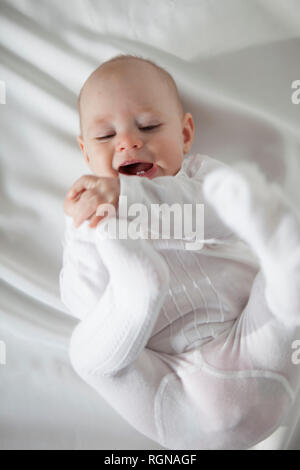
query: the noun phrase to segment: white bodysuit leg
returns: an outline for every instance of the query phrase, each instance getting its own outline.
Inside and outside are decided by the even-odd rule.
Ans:
[[[75,370],[89,384],[125,419],[142,433],[169,449],[247,449],[270,435],[283,420],[293,401],[299,386],[299,371],[291,360],[291,345],[299,333],[298,304],[300,295],[298,291],[300,259],[287,259],[285,250],[290,238],[298,249],[300,225],[298,217],[291,206],[286,206],[283,195],[276,189],[276,205],[272,199],[273,212],[271,230],[267,206],[270,202],[265,196],[268,192],[267,183],[261,181],[264,191],[256,193],[256,182],[247,171],[238,173],[233,170],[226,174],[212,174],[206,188],[207,197],[220,211],[219,215],[245,239],[260,258],[262,269],[258,274],[253,285],[248,303],[233,325],[217,337],[186,352],[174,355],[147,349],[147,343],[168,287],[168,269],[159,253],[155,252],[147,240],[102,240],[96,245],[111,280],[98,300],[91,299],[90,307],[74,331],[70,344],[70,359]],[[229,198],[242,188],[246,198]],[[236,207],[237,218],[226,217]],[[265,213],[257,215],[256,208],[264,207]],[[61,285],[68,279],[66,275],[61,277]],[[279,290],[281,280],[285,280],[283,290]],[[272,244],[266,234],[271,236]],[[128,306],[128,297],[132,300]],[[274,259],[271,267],[272,254]]]

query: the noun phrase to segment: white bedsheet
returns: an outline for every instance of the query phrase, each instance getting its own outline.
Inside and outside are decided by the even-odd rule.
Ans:
[[[300,3],[296,0],[223,0],[147,0],[73,0],[67,3],[56,0],[0,0],[0,86],[4,80],[6,104],[0,104],[0,321],[0,449],[161,449],[159,445],[134,430],[87,385],[72,371],[67,351],[70,335],[77,321],[69,315],[59,298],[59,275],[64,227],[63,198],[71,183],[83,173],[89,173],[76,141],[79,126],[76,108],[76,98],[83,82],[97,65],[118,53],[133,53],[152,59],[169,70],[177,82],[186,110],[192,112],[196,126],[196,137],[191,153],[200,152],[229,163],[241,160],[255,160],[271,179],[278,181],[295,201],[300,202],[300,105],[292,103],[292,82],[300,79],[299,57],[300,43]],[[260,449],[300,449],[299,397],[288,418],[274,434],[255,448]]]

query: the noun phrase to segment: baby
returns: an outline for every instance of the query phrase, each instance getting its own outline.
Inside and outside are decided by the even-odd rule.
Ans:
[[[295,398],[299,385],[299,370],[291,358],[300,322],[300,219],[296,210],[277,185],[268,183],[255,166],[244,163],[232,168],[207,156],[197,154],[187,156],[193,143],[194,127],[192,115],[183,111],[175,82],[167,72],[150,61],[132,56],[119,56],[98,67],[83,85],[79,102],[81,133],[77,140],[92,174],[83,176],[76,181],[65,198],[66,230],[60,284],[61,298],[71,314],[80,320],[71,337],[69,355],[74,370],[136,429],[168,449],[247,449],[269,436],[284,420]],[[150,212],[151,204],[205,204],[204,239],[200,250],[187,250],[185,239],[154,237],[150,226],[147,236],[132,239],[127,232],[127,218],[120,216],[120,204],[125,196],[128,205],[141,202]],[[127,236],[112,238],[105,229],[112,219],[116,219]],[[117,211],[106,217],[102,209],[109,206]]]

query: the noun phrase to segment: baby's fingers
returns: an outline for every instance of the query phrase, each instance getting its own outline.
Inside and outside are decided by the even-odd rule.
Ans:
[[[75,182],[70,189],[67,194],[67,198],[71,199],[81,192],[85,191],[86,190],[94,188],[99,178],[93,175],[83,175],[76,181]]]
[[[89,225],[91,228],[95,228],[101,220],[107,217],[115,217],[116,215],[116,210],[114,206],[112,204],[103,202],[97,206],[96,212],[94,216],[91,220]]]
[[[73,217],[74,223],[75,228],[78,228],[84,221],[88,219],[94,214],[95,210],[91,208],[92,209],[87,209],[83,212],[85,213],[80,213],[80,215],[75,215],[77,216]]]
[[[72,216],[73,217],[75,209],[74,206],[74,201],[66,197],[64,200],[63,208],[66,215]]]
[[[89,226],[90,228],[94,228],[97,227],[98,223],[106,216],[99,216],[95,215],[91,218]]]
[[[79,201],[75,203],[76,209],[75,207],[73,218],[75,227],[78,228],[84,221],[88,219],[95,214],[97,208],[101,202],[101,200],[98,194],[93,194],[93,190],[86,190],[82,195]]]

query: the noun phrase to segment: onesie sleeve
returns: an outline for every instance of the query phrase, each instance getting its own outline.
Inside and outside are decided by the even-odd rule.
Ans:
[[[219,161],[203,155],[197,154],[185,158],[181,170],[174,176],[163,176],[151,179],[152,180],[134,175],[119,174],[120,183],[119,218],[135,203],[139,203],[145,206],[150,215],[152,204],[167,204],[171,206],[176,203],[183,207],[184,204],[192,204],[195,209],[195,204],[203,204],[204,210],[204,236],[206,239],[211,238],[226,238],[232,234],[232,230],[223,223],[211,205],[206,202],[203,193],[203,183],[206,175],[215,169],[226,164]],[[155,232],[153,229],[153,223],[149,224],[148,233],[158,233],[161,238],[162,232],[162,219],[164,216],[163,211],[158,211],[159,223],[155,223]],[[183,218],[191,218],[194,212],[186,211]],[[192,226],[192,221],[190,221],[187,226]],[[182,229],[183,239],[185,239],[183,230]]]
[[[64,238],[62,242],[63,248],[63,258],[61,270],[59,276],[60,297],[63,303],[71,315],[79,319],[83,319],[94,306],[103,294],[108,282],[108,273],[103,263],[94,243],[95,231],[94,229],[89,228],[89,222],[85,221],[79,228],[75,228],[72,217],[65,215],[65,229]]]

